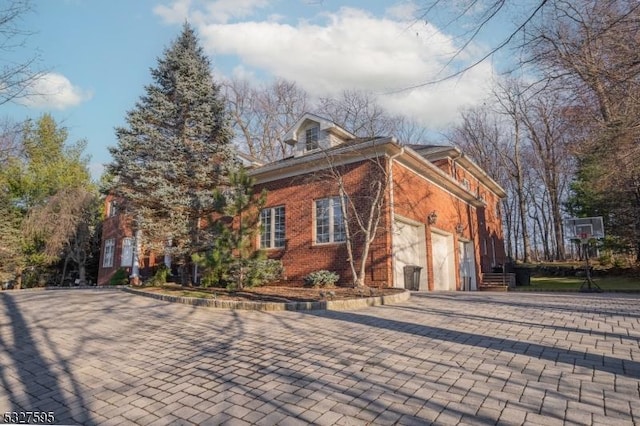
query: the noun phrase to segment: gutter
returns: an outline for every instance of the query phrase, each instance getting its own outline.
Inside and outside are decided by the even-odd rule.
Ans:
[[[390,225],[392,230],[391,235],[391,254],[392,266],[391,271],[392,277],[393,287],[396,287],[395,276],[396,264],[396,260],[394,254],[394,237],[393,228],[395,225],[395,204],[394,200],[393,167],[393,163],[396,158],[404,154],[405,150],[404,146],[400,146],[400,150],[394,154],[389,157],[389,176],[388,176],[390,184],[389,186],[390,198],[390,203],[391,221]]]

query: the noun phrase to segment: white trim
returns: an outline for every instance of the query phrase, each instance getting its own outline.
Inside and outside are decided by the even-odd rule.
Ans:
[[[133,266],[134,248],[134,238],[130,237],[123,237],[121,244],[121,256],[120,267],[129,267]]]
[[[404,271],[399,271],[399,266],[407,266],[407,264],[398,260],[398,256],[401,251],[398,246],[398,240],[400,233],[398,224],[404,224],[417,229],[417,235],[419,246],[416,250],[417,252],[417,258],[412,263],[422,267],[419,286],[419,291],[428,291],[428,270],[427,255],[426,232],[426,224],[400,215],[395,215],[392,224],[391,242],[392,254],[392,268],[393,286],[396,288],[404,288]]]
[[[115,238],[109,238],[104,241],[103,250],[102,268],[109,268],[113,267],[114,263],[115,251]]]
[[[285,248],[286,236],[286,205],[278,205],[276,206],[263,208],[260,212],[259,220],[260,232],[258,236],[258,248],[266,250],[276,250]],[[282,216],[284,220],[284,227],[285,225],[284,233],[285,233],[282,245],[275,245],[276,239],[276,212],[278,209],[282,209]],[[268,240],[269,244],[265,246],[263,243],[262,235],[263,223],[263,212],[269,211],[269,218],[268,229],[269,236]]]
[[[346,233],[344,236],[344,240],[335,240],[335,234],[334,230],[335,226],[335,204],[337,199],[338,204],[341,205],[341,201],[340,196],[334,196],[332,197],[327,197],[315,199],[313,201],[313,218],[312,222],[313,230],[313,245],[317,246],[331,244],[341,244],[346,243]],[[329,217],[328,230],[329,241],[318,242],[317,237],[318,239],[317,232],[318,219],[317,212],[317,203],[324,200],[329,200],[328,213]],[[340,208],[340,214],[342,215],[342,209]],[[347,218],[342,217],[343,221]]]

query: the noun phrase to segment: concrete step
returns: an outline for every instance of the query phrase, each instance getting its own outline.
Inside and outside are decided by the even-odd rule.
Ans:
[[[482,273],[482,285],[493,285],[515,287],[515,274],[511,273],[504,274],[502,273]]]
[[[509,287],[508,285],[496,284],[492,284],[482,283],[478,288],[479,291],[489,291],[504,292],[509,291]]]

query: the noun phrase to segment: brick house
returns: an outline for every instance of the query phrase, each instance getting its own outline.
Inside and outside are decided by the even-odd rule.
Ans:
[[[267,189],[267,201],[261,216],[261,233],[256,239],[256,246],[266,251],[269,257],[282,260],[288,283],[299,285],[308,273],[323,269],[337,272],[344,286],[352,282],[338,180],[366,220],[370,211],[372,191],[377,181],[381,182],[383,200],[378,226],[367,257],[365,283],[374,286],[405,287],[405,266],[419,266],[420,270],[419,290],[476,290],[482,279],[482,275],[505,262],[500,203],[505,191],[479,167],[457,148],[447,146],[403,145],[393,138],[358,138],[334,123],[312,114],[304,114],[285,136],[285,141],[293,147],[294,156],[264,165],[253,164],[248,173],[256,180],[257,189]],[[98,284],[106,284],[117,267],[131,268],[133,261],[129,261],[135,242],[125,219],[112,212],[113,200],[107,197],[100,270]],[[161,260],[150,254],[140,259],[141,267],[147,267]],[[360,259],[362,246],[354,235],[354,259]]]

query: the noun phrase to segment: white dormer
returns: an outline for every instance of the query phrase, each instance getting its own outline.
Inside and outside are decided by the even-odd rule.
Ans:
[[[308,153],[330,148],[355,138],[355,136],[333,122],[310,113],[306,113],[301,116],[293,127],[285,134],[284,142],[294,147],[294,156],[300,156]]]

